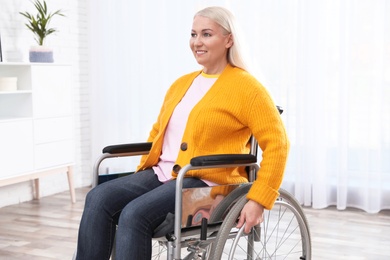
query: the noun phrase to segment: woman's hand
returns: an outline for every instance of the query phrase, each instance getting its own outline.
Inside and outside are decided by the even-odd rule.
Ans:
[[[244,223],[246,223],[244,231],[245,233],[249,233],[252,227],[263,222],[263,217],[264,207],[260,204],[252,200],[249,200],[245,205],[241,212],[238,223],[236,227],[241,228],[242,227]]]

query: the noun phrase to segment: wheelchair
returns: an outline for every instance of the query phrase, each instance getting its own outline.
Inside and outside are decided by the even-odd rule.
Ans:
[[[176,189],[175,214],[168,215],[165,221],[155,230],[152,259],[183,260],[197,259],[202,260],[235,259],[248,260],[281,259],[311,259],[311,239],[308,221],[300,204],[292,195],[283,189],[279,190],[280,195],[272,209],[264,211],[264,222],[252,228],[249,234],[244,233],[244,227],[236,228],[237,220],[242,209],[248,200],[246,196],[259,168],[257,161],[258,143],[252,135],[250,154],[234,154],[200,156],[192,159],[189,164],[183,167],[177,176]],[[211,187],[183,189],[182,185],[184,176],[187,172],[195,169],[236,167],[245,166],[248,172],[249,182],[237,185],[224,185]],[[148,153],[151,148],[152,143],[133,143],[107,146],[103,149],[103,153],[94,166],[94,175],[93,186],[116,177],[133,173],[113,174],[99,174],[99,168],[104,159],[143,155]],[[115,249],[114,247],[111,259],[115,259]],[[220,195],[221,200],[216,200],[216,194]],[[281,107],[277,107],[280,113],[284,112]]]

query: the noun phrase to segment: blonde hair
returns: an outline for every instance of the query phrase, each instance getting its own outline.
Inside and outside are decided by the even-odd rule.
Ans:
[[[228,10],[222,7],[214,6],[212,7],[208,7],[201,10],[196,13],[194,17],[199,16],[208,18],[212,20],[218,24],[225,30],[226,34],[231,34],[233,39],[233,45],[229,49],[227,55],[228,62],[233,66],[246,70],[248,69],[246,64],[244,60],[238,35],[239,34],[235,24],[235,18],[233,14]]]

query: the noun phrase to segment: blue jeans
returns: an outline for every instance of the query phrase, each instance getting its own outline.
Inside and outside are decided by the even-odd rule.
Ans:
[[[116,256],[118,260],[125,259],[147,260],[151,259],[152,249],[152,238],[154,229],[162,223],[169,212],[174,213],[175,203],[175,189],[176,181],[174,180],[164,183],[160,182],[152,169],[149,169],[135,174],[113,180],[99,185],[87,193],[84,210],[80,224],[76,259],[81,260],[90,260],[109,259],[113,245],[115,234],[116,233]],[[195,178],[185,178],[182,186],[186,188],[197,187],[203,187],[208,186],[202,181]]]

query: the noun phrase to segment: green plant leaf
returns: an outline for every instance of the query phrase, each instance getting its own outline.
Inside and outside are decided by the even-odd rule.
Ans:
[[[54,16],[65,16],[60,9],[52,13],[48,13],[48,9],[45,0],[42,1],[38,0],[34,0],[33,4],[38,13],[34,16],[27,12],[18,12],[26,18],[28,22],[25,24],[28,29],[32,31],[35,36],[35,39],[39,45],[43,45],[45,38],[49,35],[57,31],[55,28],[47,28],[51,20]]]

